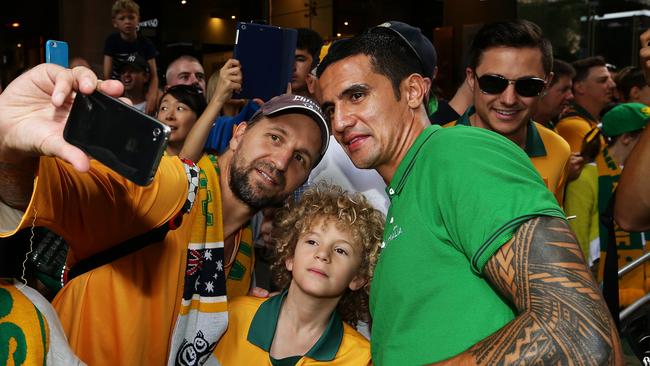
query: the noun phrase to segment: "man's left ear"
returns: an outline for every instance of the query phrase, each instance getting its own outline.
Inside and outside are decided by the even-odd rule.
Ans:
[[[407,102],[410,108],[416,108],[420,106],[423,102],[430,88],[431,84],[431,79],[422,77],[423,76],[419,74],[415,73],[409,76],[406,80],[406,94]]]
[[[353,278],[349,285],[350,290],[355,291],[356,291],[362,288],[367,282],[367,280],[362,277],[358,275]]]

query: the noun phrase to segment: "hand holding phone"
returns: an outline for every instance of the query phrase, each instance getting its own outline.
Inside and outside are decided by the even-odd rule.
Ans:
[[[64,130],[64,140],[78,147],[92,157],[126,178],[139,185],[145,186],[151,183],[165,149],[170,132],[170,128],[157,120],[116,99],[97,91],[89,95],[77,93]]]

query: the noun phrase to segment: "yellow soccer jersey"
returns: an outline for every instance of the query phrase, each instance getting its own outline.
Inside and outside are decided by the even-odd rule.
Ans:
[[[221,365],[272,365],[269,352],[275,331],[282,302],[286,292],[268,299],[263,299],[245,296],[235,299],[228,302],[229,316],[229,325],[228,329],[217,345],[214,354]],[[370,347],[369,342],[360,334],[350,326],[342,321],[335,311],[325,332],[310,351],[296,362],[295,366],[306,365],[371,365]]]
[[[222,219],[218,175],[210,160],[205,155],[198,164],[202,171],[196,201],[190,212],[184,215],[180,227],[170,231],[162,242],[151,245],[77,277],[64,286],[53,302],[71,346],[79,358],[90,365],[165,365],[174,346],[170,340],[177,324],[185,313],[192,311],[219,313],[226,319],[226,296],[221,296],[222,301],[203,302],[204,294],[185,302],[186,290],[197,283],[185,284],[189,272],[206,268],[207,250],[193,261],[187,259],[197,251],[192,246],[199,242],[217,245],[222,240]],[[136,186],[93,160],[89,173],[79,174],[68,164],[53,158],[41,158],[32,199],[18,229],[32,225],[47,227],[64,237],[70,246],[69,262],[74,262],[148,231],[167,222],[180,211],[188,197],[188,179],[182,162],[176,157],[163,157],[154,181],[147,187]],[[224,269],[228,278],[226,285],[232,296],[245,295],[250,285],[253,261],[250,228],[241,228],[239,249],[234,264]],[[210,291],[209,280],[201,278],[199,290]]]
[[[568,165],[570,154],[570,150],[569,146],[563,138],[551,130],[532,120],[528,122],[526,141],[524,150],[539,173],[550,191],[554,194],[561,206],[564,198],[564,191],[568,175]],[[442,127],[450,127],[458,125],[471,126],[469,118],[475,111],[474,107],[470,107],[457,121],[451,122]]]

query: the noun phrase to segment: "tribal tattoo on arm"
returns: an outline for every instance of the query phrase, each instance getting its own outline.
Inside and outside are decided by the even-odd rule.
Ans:
[[[620,341],[617,331],[599,290],[587,266],[574,236],[565,220],[548,217],[537,217],[521,225],[513,239],[502,247],[489,260],[484,270],[485,277],[503,296],[512,302],[518,311],[518,316],[497,332],[470,348],[463,356],[470,356],[471,363],[485,365],[533,364],[538,365],[606,365],[622,363]]]

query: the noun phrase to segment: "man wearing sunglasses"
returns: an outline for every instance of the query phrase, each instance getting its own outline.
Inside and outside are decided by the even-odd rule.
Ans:
[[[544,180],[545,183],[561,205],[568,173],[567,166],[570,155],[569,146],[560,136],[532,120],[532,115],[540,103],[541,95],[547,88],[547,84],[552,80],[552,50],[550,42],[544,38],[538,26],[530,22],[522,21],[509,23],[503,22],[484,26],[474,38],[469,53],[469,64],[466,70],[467,82],[473,94],[473,105],[456,121],[444,126],[464,125],[484,128],[500,134],[512,141],[524,150]]]
[[[521,148],[499,135],[481,128],[443,128],[429,123],[425,101],[428,85],[416,54],[398,34],[384,27],[375,27],[356,37],[334,43],[318,68],[324,113],[330,117],[333,135],[357,168],[377,170],[386,183],[390,203],[380,257],[376,266],[370,294],[370,307],[373,319],[371,350],[374,365],[417,365],[434,363],[448,365],[527,364],[614,364],[620,357],[620,344],[614,324],[560,208]],[[502,72],[510,79],[533,76],[545,79],[541,64],[539,73],[519,75]]]

